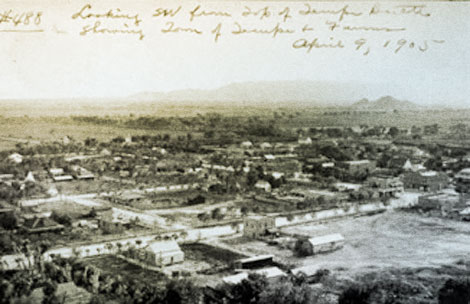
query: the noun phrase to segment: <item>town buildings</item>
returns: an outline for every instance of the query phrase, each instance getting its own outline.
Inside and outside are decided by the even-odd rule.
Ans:
[[[275,219],[271,217],[259,216],[250,216],[245,219],[243,225],[243,235],[250,238],[258,238],[264,235],[271,229],[275,227]]]
[[[376,166],[376,162],[369,160],[355,160],[353,161],[345,161],[341,163],[340,164],[341,167],[345,168],[349,175],[367,175],[371,173],[375,170]]]
[[[434,192],[439,191],[445,188],[449,183],[449,178],[445,173],[433,171],[421,171],[417,172],[411,172],[404,174],[403,181],[405,188],[410,189],[414,189],[427,192]]]

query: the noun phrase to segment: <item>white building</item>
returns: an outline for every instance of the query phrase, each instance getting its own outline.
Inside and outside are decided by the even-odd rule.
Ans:
[[[331,251],[335,250],[342,247],[343,246],[345,241],[343,236],[338,233],[334,233],[336,234],[332,234],[316,237],[311,238],[308,240],[312,247],[312,254],[314,254]]]
[[[270,192],[271,190],[271,186],[269,182],[263,180],[258,180],[254,186],[257,189],[264,190],[266,192]]]
[[[295,246],[297,253],[299,253],[303,256],[307,255],[311,255],[333,251],[342,247],[345,241],[343,236],[338,233],[326,235],[305,239],[298,239]]]
[[[243,272],[233,275],[227,276],[222,279],[224,283],[233,284],[237,284],[241,282],[242,280],[247,279],[250,273],[255,273],[257,274],[266,276],[266,278],[270,279],[274,279],[286,276],[286,275],[287,274],[277,267],[269,267],[247,272]]]
[[[264,142],[260,144],[260,148],[264,150],[269,149],[273,148],[272,147],[272,146],[271,144],[267,142]]]
[[[312,139],[309,137],[305,137],[307,138],[299,138],[298,140],[298,144],[301,145],[308,145],[312,144]]]
[[[13,162],[17,164],[22,163],[23,159],[23,156],[20,154],[18,153],[14,153],[10,155],[9,154],[8,159]]]
[[[180,248],[176,241],[162,241],[160,242],[155,242],[151,243],[144,247],[137,250],[137,256],[133,258],[143,261],[153,266],[158,266],[171,265],[176,263],[180,263],[184,261],[184,252]]]
[[[251,141],[245,141],[240,144],[241,148],[245,149],[249,149],[253,147],[253,145]]]

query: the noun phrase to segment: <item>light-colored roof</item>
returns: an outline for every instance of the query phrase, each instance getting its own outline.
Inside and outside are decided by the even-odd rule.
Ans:
[[[245,220],[255,220],[257,221],[269,218],[271,217],[260,215],[251,215],[246,217],[245,216]]]
[[[470,213],[470,207],[468,207],[464,209],[459,212],[460,215],[469,215]]]
[[[344,241],[344,237],[340,234],[338,233],[334,233],[336,234],[332,234],[316,237],[310,238],[309,241],[313,246],[317,245],[321,245],[329,243],[334,242]]]
[[[286,275],[287,274],[277,267],[269,267],[253,271],[258,274],[264,275],[268,278],[272,278]]]
[[[64,173],[64,172],[63,168],[53,168],[49,169],[49,172],[54,175],[59,175]]]
[[[57,175],[53,177],[53,180],[56,181],[64,181],[73,180],[73,177],[70,175]]]
[[[432,194],[424,197],[431,200],[450,201],[458,201],[460,198],[458,194],[446,193],[439,193],[437,194]]]
[[[81,174],[76,177],[79,179],[94,179],[94,177],[95,177],[93,173],[84,173],[86,174]]]
[[[300,275],[298,274],[303,273],[307,276],[312,276],[316,274],[319,269],[320,271],[321,267],[319,265],[315,264],[316,265],[308,265],[292,269],[291,272],[295,275]]]
[[[226,283],[231,284],[237,284],[241,282],[243,280],[248,278],[248,273],[244,272],[233,275],[227,276],[221,279]]]
[[[274,257],[274,255],[257,255],[259,256],[248,257],[250,258],[239,259],[238,262],[243,263],[248,263],[257,261],[262,260],[269,259],[273,259]]]
[[[8,159],[9,159],[15,162],[16,163],[21,163],[23,159],[23,156],[18,153],[14,153],[10,155],[9,155]]]
[[[267,142],[264,142],[259,145],[262,147],[272,147],[272,145],[271,144]]]
[[[354,165],[365,164],[371,163],[370,162],[370,160],[357,160],[353,161],[345,161],[346,164]]]
[[[281,270],[277,267],[266,267],[268,268],[259,269],[252,272],[257,274],[264,275],[268,278],[275,278],[280,276],[284,276],[287,274]],[[243,280],[248,278],[249,273],[247,272],[242,272],[237,274],[224,277],[222,280],[226,283],[233,284],[237,284],[241,282]]]
[[[437,172],[435,171],[422,171],[424,172],[419,172],[420,175],[425,177],[429,177],[436,176],[437,174]]]
[[[33,173],[30,171],[29,171],[24,181],[27,182],[25,181],[35,182],[35,179]]]
[[[0,174],[0,180],[14,179],[14,174]]]
[[[458,172],[455,176],[457,178],[470,179],[470,168],[465,168]]]
[[[268,182],[264,180],[258,180],[255,185],[256,186],[263,186],[270,185],[269,182]]]
[[[338,187],[342,188],[355,190],[360,188],[363,186],[360,184],[344,183],[336,183],[335,186]]]
[[[105,148],[101,150],[100,154],[103,155],[107,155],[107,156],[111,155],[111,152],[107,149]]]
[[[150,251],[157,253],[161,253],[173,251],[181,251],[180,247],[179,246],[176,241],[160,241],[156,242],[153,242],[147,245],[145,248]]]

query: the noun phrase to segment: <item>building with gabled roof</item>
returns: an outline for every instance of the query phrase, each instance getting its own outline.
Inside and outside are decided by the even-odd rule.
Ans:
[[[47,217],[38,217],[36,218],[26,218],[22,224],[22,228],[28,233],[36,233],[53,232],[62,231],[65,227],[62,225],[57,223],[51,219]]]
[[[77,165],[73,165],[75,166],[72,166],[73,175],[76,179],[83,180],[88,179],[86,180],[91,180],[95,178],[94,174],[88,170],[84,168]]]
[[[260,269],[248,272],[246,271],[238,273],[233,275],[227,276],[222,279],[223,282],[229,284],[237,284],[246,279],[247,279],[250,273],[266,276],[267,279],[276,279],[281,277],[286,276],[286,273],[277,267],[269,267]]]
[[[298,239],[295,245],[295,250],[297,254],[302,256],[311,255],[333,251],[338,249],[343,246],[345,241],[343,236],[339,233],[331,234],[304,239]]]
[[[404,175],[403,181],[405,188],[412,189],[417,189],[423,191],[428,191],[435,192],[444,189],[449,183],[449,179],[447,175],[443,173],[434,171],[421,171],[417,172],[410,172]]]
[[[275,227],[275,218],[272,217],[256,215],[257,216],[250,216],[245,218],[243,226],[243,235],[250,238],[257,238],[266,234],[268,230]]]
[[[253,147],[253,143],[250,141],[244,141],[240,144],[241,148],[248,149],[252,148]]]
[[[260,144],[260,148],[264,150],[268,149],[272,149],[273,148],[272,144],[271,144],[268,142],[264,142]]]
[[[356,174],[369,174],[375,170],[376,169],[376,165],[375,161],[365,159],[363,160],[345,161],[338,164],[342,167],[346,169],[348,173],[353,175]]]
[[[22,163],[23,159],[23,156],[21,154],[17,153],[13,153],[8,156],[8,160],[9,160],[14,163],[17,164],[18,164]]]
[[[304,137],[299,137],[298,142],[299,145],[308,145],[312,144],[313,141],[312,140],[310,137],[302,138]]]
[[[172,240],[173,241],[157,241],[150,243],[146,246],[135,250],[134,256],[130,256],[133,258],[152,266],[160,266],[171,265],[176,263],[180,263],[184,261],[184,252],[180,248],[176,241]]]
[[[24,180],[24,182],[30,182],[35,183],[36,181],[32,172],[30,170]]]
[[[264,180],[258,180],[254,186],[256,190],[257,189],[264,190],[266,192],[270,192],[272,188],[270,183]]]

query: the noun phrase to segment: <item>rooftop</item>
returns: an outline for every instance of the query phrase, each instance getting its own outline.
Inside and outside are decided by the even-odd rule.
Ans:
[[[428,177],[437,176],[437,172],[435,171],[423,171],[418,173],[421,174],[419,175],[426,177]]]
[[[437,193],[439,194],[434,194],[422,196],[424,197],[431,200],[443,200],[441,201],[448,200],[457,200],[459,199],[459,195],[455,194],[443,193]]]
[[[338,233],[334,233],[336,234],[331,234],[317,237],[311,238],[310,237],[309,241],[313,246],[318,245],[326,244],[328,243],[335,242],[344,241],[344,237],[340,234]]]
[[[285,273],[277,267],[269,267],[267,268],[259,269],[252,272],[257,274],[264,275],[268,278],[273,278],[287,275]],[[233,284],[237,284],[241,282],[243,280],[248,278],[249,273],[247,272],[242,272],[237,274],[224,277],[222,280],[226,283]]]
[[[261,260],[272,259],[274,258],[274,255],[257,255],[259,256],[255,256],[238,260],[237,262],[243,263],[247,263],[254,262]]]
[[[458,172],[455,176],[457,178],[468,178],[466,179],[470,178],[470,168],[465,168]]]
[[[352,165],[367,164],[371,162],[368,160],[356,160],[354,161],[345,161],[344,163]]]
[[[148,244],[145,248],[146,249],[156,253],[160,252],[181,251],[181,250],[179,246],[176,241],[160,241],[158,242],[153,242]]]

